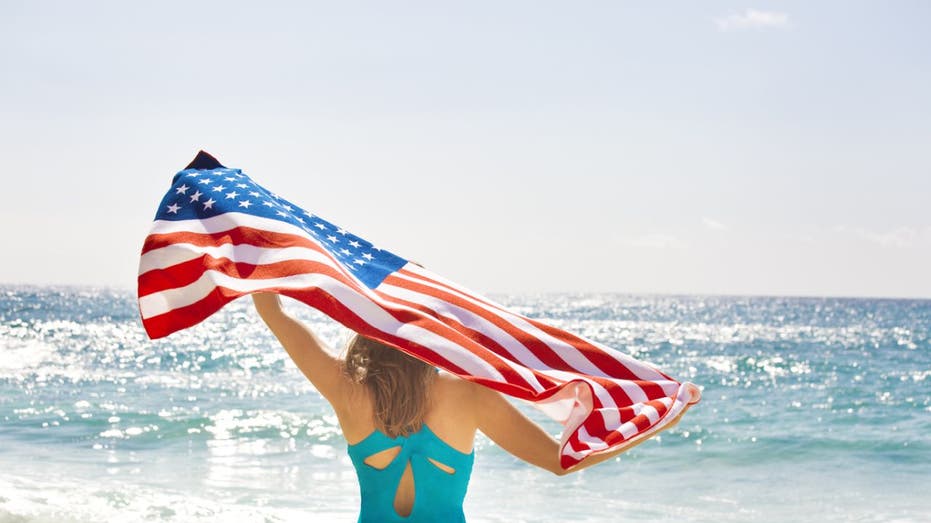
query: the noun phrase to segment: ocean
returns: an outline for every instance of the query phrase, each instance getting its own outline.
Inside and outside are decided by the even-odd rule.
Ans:
[[[476,444],[476,465],[464,510],[472,522],[605,521],[636,522],[931,522],[931,300],[573,294],[493,295],[519,312],[553,323],[653,363],[672,376],[703,386],[703,399],[676,427],[612,461],[563,478],[530,467],[480,437]],[[333,413],[268,334],[248,300],[236,301],[200,325],[155,342],[145,338],[132,292],[104,288],[4,286],[0,288],[0,522],[203,521],[305,522],[356,521],[359,499],[357,484]],[[342,347],[349,332],[320,314],[292,301],[288,308],[308,322],[334,347]],[[561,429],[528,406],[520,407],[555,434]]]

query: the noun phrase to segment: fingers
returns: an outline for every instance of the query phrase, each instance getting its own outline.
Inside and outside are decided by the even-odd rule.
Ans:
[[[699,403],[702,397],[701,390],[695,384],[687,383],[686,386],[686,390],[689,394],[688,404],[693,405]]]

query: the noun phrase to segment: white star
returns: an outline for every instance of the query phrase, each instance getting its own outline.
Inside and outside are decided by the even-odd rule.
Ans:
[[[208,178],[205,178],[199,181],[205,185],[211,184],[212,180]]]
[[[327,227],[323,224],[318,222],[313,224],[315,225],[314,226],[322,230],[325,230],[326,228]]]
[[[243,188],[247,188],[248,186],[249,185],[242,183],[240,183],[236,185],[236,187]]]
[[[195,178],[200,175],[200,173],[194,172],[193,173],[189,173],[187,176],[194,178]]]
[[[312,217],[313,215],[312,213],[308,211],[304,211],[304,214],[309,217]]]
[[[347,233],[348,232],[341,228],[338,228],[337,233],[341,234],[342,235],[346,235]]]
[[[365,253],[361,256],[364,258],[369,261],[373,259],[373,256],[369,253]]]
[[[226,198],[229,199],[235,198],[238,194],[238,193],[234,191],[226,194]]]
[[[270,201],[266,200],[262,202],[262,204],[268,207],[273,207],[274,205],[275,204]]]
[[[328,240],[334,243],[337,243],[339,240],[334,236],[331,235],[327,236],[327,238]]]
[[[213,199],[211,198],[207,200],[209,201],[204,202],[204,210],[212,209],[213,204],[217,202]]]
[[[356,259],[352,262],[359,265],[361,265],[359,266],[365,265],[366,261],[360,259]]]
[[[289,205],[284,205],[283,208],[289,212],[293,210],[293,208]]]
[[[236,178],[234,177],[225,177],[224,180],[227,181],[236,181]]]
[[[251,204],[252,206],[251,201],[245,200],[239,202],[239,207],[241,207],[248,208]]]
[[[199,200],[200,196],[202,196],[202,193],[199,192],[199,190],[194,193],[194,194],[190,196],[190,202],[200,201]]]
[[[175,189],[176,190],[176,194],[186,194],[186,191],[190,188],[185,184]]]
[[[304,219],[300,217],[296,217],[297,221],[301,223],[304,223]]]
[[[167,206],[167,209],[168,213],[177,214],[177,213],[180,208],[180,206],[176,204],[172,204],[172,205]]]
[[[250,191],[249,194],[250,196],[255,197],[259,197],[261,196],[260,193],[254,191]]]
[[[276,214],[283,217],[288,217],[288,213],[287,213],[283,211],[277,211],[277,213]]]
[[[349,245],[355,248],[357,248],[361,246],[361,244],[355,240],[353,240],[349,242]]]
[[[341,252],[346,255],[352,254],[351,253],[351,251],[345,248],[343,248],[339,251]]]
[[[223,191],[225,188],[225,186],[221,185],[216,185],[218,186],[214,186],[213,189],[215,191]]]

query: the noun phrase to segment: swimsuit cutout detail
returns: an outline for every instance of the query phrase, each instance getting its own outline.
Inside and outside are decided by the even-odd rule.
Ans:
[[[363,440],[348,447],[348,453],[356,470],[361,489],[361,511],[358,522],[401,522],[408,523],[432,521],[453,522],[465,522],[462,507],[474,460],[474,450],[468,454],[458,451],[439,438],[424,422],[419,431],[392,439],[377,429]],[[414,498],[411,513],[407,516],[401,516],[396,512],[394,505],[397,489],[408,463],[410,464],[414,482]],[[399,446],[400,450],[388,465],[381,469],[365,463],[365,458]],[[451,473],[432,463],[430,459],[455,471]]]

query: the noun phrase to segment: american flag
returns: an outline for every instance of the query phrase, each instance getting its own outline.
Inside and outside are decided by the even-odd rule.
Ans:
[[[560,464],[567,469],[589,455],[631,445],[664,427],[692,401],[689,388],[649,365],[608,347],[519,314],[375,245],[263,188],[238,169],[225,168],[216,159],[202,151],[188,167],[174,176],[172,185],[159,206],[155,221],[142,249],[138,282],[138,297],[143,326],[153,340],[197,324],[234,299],[260,290],[280,293],[314,307],[350,329],[383,342],[463,378],[530,402],[563,425]]]

